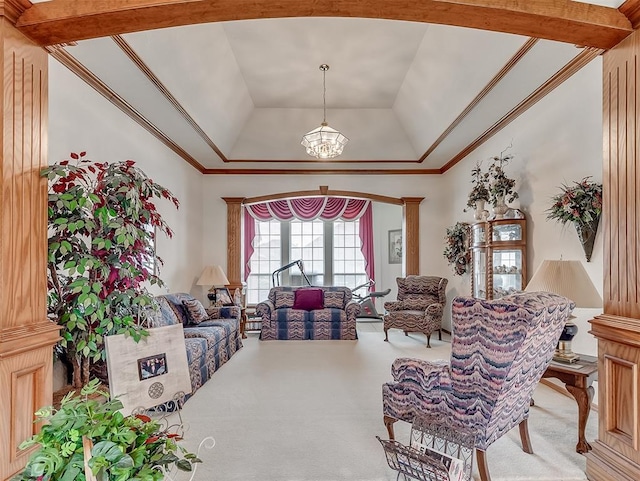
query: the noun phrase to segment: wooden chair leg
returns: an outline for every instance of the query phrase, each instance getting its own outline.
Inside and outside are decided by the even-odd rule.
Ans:
[[[426,347],[429,348],[431,348],[430,341],[431,333],[427,334],[427,343]]]
[[[408,336],[408,331],[404,331],[405,336]]]
[[[388,342],[388,328],[384,327],[385,338],[384,341],[387,342]]]
[[[533,451],[530,439],[528,428],[528,419],[525,419],[519,424],[519,428],[522,446],[523,451],[529,454],[533,454]]]
[[[476,449],[476,454],[477,466],[481,481],[491,481],[486,456],[486,452]]]
[[[442,329],[439,329],[438,332],[438,337],[439,341],[442,341]]]
[[[388,432],[389,438],[391,440],[395,439],[394,434],[394,429],[393,425],[397,420],[394,418],[384,415],[383,420]]]

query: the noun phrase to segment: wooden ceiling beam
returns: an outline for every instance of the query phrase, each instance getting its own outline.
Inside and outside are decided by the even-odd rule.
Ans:
[[[293,0],[170,0],[52,0],[31,6],[18,18],[17,27],[26,35],[43,46],[146,30],[200,23],[265,18],[300,17],[354,17],[414,21],[467,27],[529,36],[606,49],[613,47],[633,31],[630,20],[616,9],[567,0],[423,0],[419,2],[406,0],[316,0],[309,2]]]

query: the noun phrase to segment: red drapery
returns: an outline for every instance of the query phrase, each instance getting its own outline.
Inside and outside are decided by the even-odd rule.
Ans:
[[[352,221],[360,219],[359,234],[362,245],[361,250],[365,260],[365,271],[369,279],[374,279],[373,219],[371,202],[367,200],[332,197],[313,197],[282,200],[245,206],[244,223],[244,276],[246,281],[250,273],[250,259],[254,252],[253,243],[255,236],[255,219],[262,221],[267,221],[275,218],[281,221],[296,219],[307,221],[318,219],[327,220],[341,219],[347,221]]]

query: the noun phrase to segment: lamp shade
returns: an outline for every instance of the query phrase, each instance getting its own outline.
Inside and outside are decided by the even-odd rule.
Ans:
[[[526,287],[525,291],[546,291],[561,295],[571,300],[580,308],[597,308],[602,307],[603,303],[602,299],[580,261],[550,260],[545,260],[536,272]]]
[[[228,285],[229,281],[221,267],[216,265],[217,266],[206,266],[197,282],[197,285],[212,286],[221,286]]]

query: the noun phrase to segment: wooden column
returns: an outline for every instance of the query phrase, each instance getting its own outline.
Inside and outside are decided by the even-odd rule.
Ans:
[[[403,201],[403,228],[404,248],[405,254],[403,257],[403,269],[404,275],[418,275],[420,272],[420,257],[419,253],[420,243],[419,218],[420,203],[425,199],[422,197],[404,197],[400,199]]]
[[[640,479],[640,292],[637,284],[640,279],[640,154],[638,147],[640,104],[640,64],[637,59],[640,52],[640,33],[636,32],[603,56],[603,125],[604,159],[603,177],[604,193],[603,229],[604,247],[604,314],[593,319],[591,332],[598,339],[599,405],[598,439],[592,444],[593,450],[587,455],[587,477],[593,481],[628,481]]]
[[[29,6],[29,1],[0,1],[0,52],[3,68],[0,92],[2,103],[0,178],[0,473],[0,479],[7,480],[23,467],[30,452],[21,452],[17,446],[35,433],[34,411],[52,402],[52,348],[58,339],[58,327],[46,318],[46,289],[47,227],[46,211],[47,193],[46,180],[40,177],[40,170],[46,165],[47,75],[47,54],[15,29],[14,24],[18,16]]]
[[[241,241],[242,237],[242,203],[245,198],[239,197],[223,197],[222,199],[226,202],[227,206],[227,263],[226,274],[230,283],[228,286],[232,292],[237,288],[242,289],[242,245]]]

